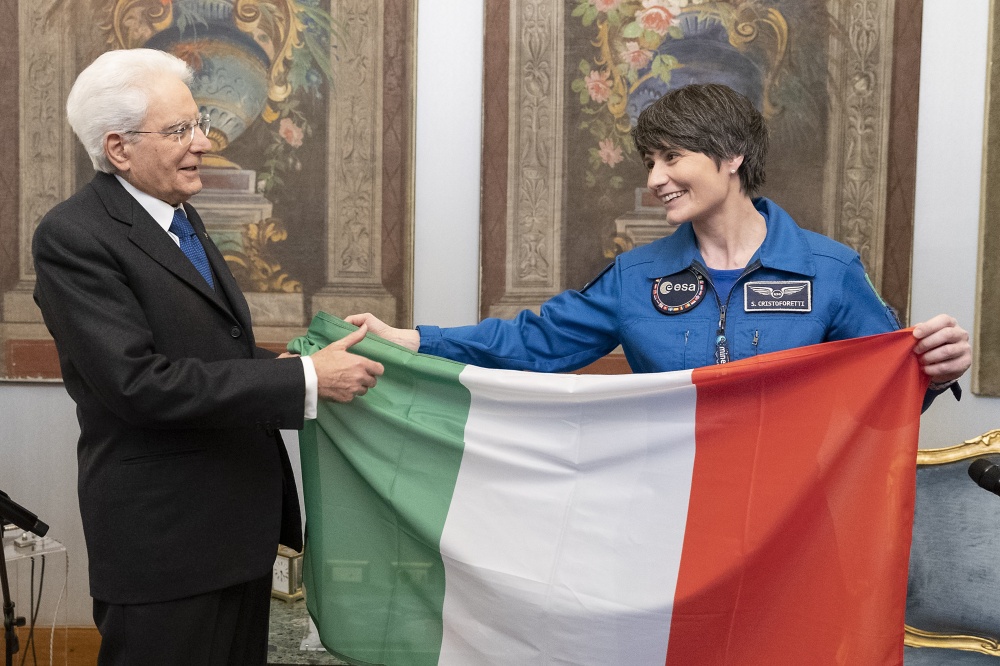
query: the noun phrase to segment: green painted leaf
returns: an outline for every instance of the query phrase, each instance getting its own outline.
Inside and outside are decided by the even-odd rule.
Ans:
[[[333,80],[329,56],[329,50],[324,47],[323,43],[314,36],[307,32],[305,36],[305,43],[313,60],[322,72],[328,82],[332,82]]]
[[[669,83],[672,71],[677,64],[676,58],[665,55],[659,55],[653,61],[651,69],[652,74],[666,83]]]
[[[638,22],[634,21],[624,26],[622,33],[623,38],[639,38],[643,34],[643,30]]]

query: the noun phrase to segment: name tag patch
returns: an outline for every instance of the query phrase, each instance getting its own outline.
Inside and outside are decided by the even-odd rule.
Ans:
[[[752,281],[744,284],[744,311],[749,312],[811,312],[812,307],[811,292],[811,282],[807,280],[796,280],[792,281]]]

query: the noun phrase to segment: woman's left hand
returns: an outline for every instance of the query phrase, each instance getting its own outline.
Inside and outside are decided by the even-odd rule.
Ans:
[[[918,355],[924,371],[934,384],[942,384],[960,378],[972,364],[972,354],[968,332],[959,326],[956,319],[950,315],[940,314],[915,326],[913,334],[917,341],[913,351]]]

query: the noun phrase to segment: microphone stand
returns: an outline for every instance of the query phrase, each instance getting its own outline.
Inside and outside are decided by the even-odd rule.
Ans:
[[[0,587],[2,591],[5,645],[5,666],[12,666],[13,660],[13,655],[19,651],[19,642],[15,628],[25,625],[25,618],[16,618],[14,612],[15,605],[10,595],[5,556],[2,552],[2,539],[0,539]],[[33,533],[43,537],[48,530],[48,526],[23,507],[12,501],[6,493],[0,490],[0,535],[3,527],[8,521],[25,531]]]
[[[3,622],[5,641],[5,666],[12,666],[13,660],[13,655],[19,651],[19,641],[14,627],[25,626],[25,618],[15,618],[14,609],[15,605],[12,600],[10,595],[5,556],[0,553],[0,587],[2,587],[3,611],[4,618]],[[5,524],[5,521],[0,520],[0,524]]]

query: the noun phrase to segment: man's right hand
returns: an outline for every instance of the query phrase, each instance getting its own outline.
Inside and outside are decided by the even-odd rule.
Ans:
[[[349,402],[356,396],[364,395],[370,388],[375,386],[378,377],[384,373],[383,364],[349,352],[349,348],[363,339],[367,332],[367,326],[361,326],[358,330],[312,354],[311,358],[318,378],[318,395],[320,399],[341,402]]]

